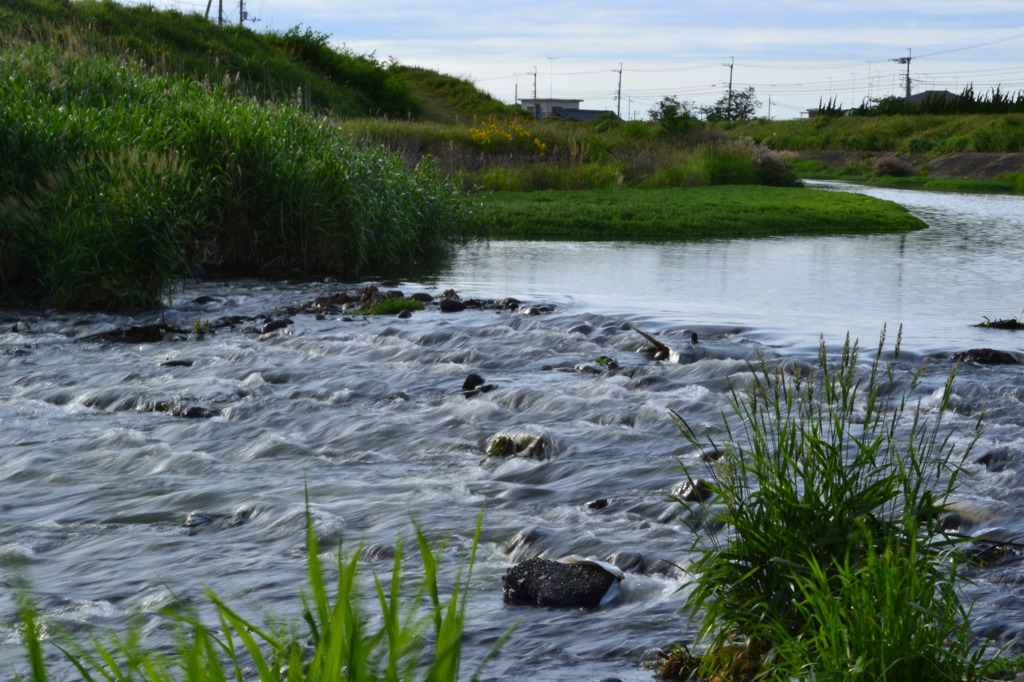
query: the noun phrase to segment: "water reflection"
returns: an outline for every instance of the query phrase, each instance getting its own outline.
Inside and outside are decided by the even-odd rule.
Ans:
[[[493,241],[472,243],[460,249],[438,280],[491,296],[555,296],[612,312],[655,313],[684,324],[733,324],[747,326],[766,339],[799,347],[814,346],[820,335],[840,339],[847,333],[871,341],[885,324],[891,329],[903,324],[906,342],[922,352],[938,352],[994,343],[992,332],[971,327],[982,319],[1015,316],[1022,310],[1024,242],[1020,237],[1024,198],[933,193],[868,188],[857,191],[902,203],[929,224],[929,229],[901,235],[791,237],[771,239],[714,240],[665,244]],[[1015,336],[998,341],[1022,348]]]

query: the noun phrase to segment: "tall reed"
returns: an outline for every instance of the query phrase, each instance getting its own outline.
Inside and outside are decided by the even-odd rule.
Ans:
[[[194,263],[247,271],[353,274],[369,269],[407,266],[442,253],[465,219],[455,190],[428,158],[413,167],[379,145],[363,145],[325,118],[311,114],[298,105],[265,104],[237,95],[231,77],[212,84],[156,74],[144,64],[37,44],[6,51],[0,65],[0,159],[0,298],[47,296],[56,305],[67,307],[122,307],[153,304]]]
[[[972,439],[962,447],[941,426],[952,392],[953,370],[931,417],[922,405],[912,403],[900,392],[893,367],[883,362],[884,332],[873,361],[865,368],[859,361],[858,346],[847,341],[838,360],[829,359],[823,342],[816,371],[758,365],[745,392],[735,387],[731,403],[739,426],[726,425],[721,459],[711,466],[710,490],[715,494],[705,511],[725,524],[723,532],[705,534],[696,546],[693,588],[685,603],[700,623],[701,673],[729,679],[740,677],[890,680],[976,680],[984,646],[977,647],[969,627],[970,611],[961,598],[955,542],[944,535],[938,518],[959,485],[961,463],[980,434],[980,419]],[[693,445],[705,445],[680,415],[674,415],[682,433]]]

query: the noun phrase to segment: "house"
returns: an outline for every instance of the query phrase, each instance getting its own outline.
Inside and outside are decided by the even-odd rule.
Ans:
[[[905,99],[908,104],[916,104],[923,103],[932,99],[942,99],[948,101],[957,99],[959,96],[947,90],[928,90],[911,95],[911,96]]]
[[[580,109],[579,104],[584,100],[574,99],[519,99],[519,104],[523,109],[530,112],[539,120],[553,118],[576,121],[590,121],[603,115],[610,114],[615,115],[614,112],[603,110],[594,110]]]

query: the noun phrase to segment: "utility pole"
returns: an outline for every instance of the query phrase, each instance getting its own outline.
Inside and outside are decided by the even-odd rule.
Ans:
[[[223,9],[223,0],[219,0],[218,17],[218,25],[223,25],[224,12]],[[204,18],[208,20],[213,0],[208,0],[208,2],[205,13]]]
[[[908,48],[908,56],[888,60],[900,64],[906,64],[905,91],[905,97],[908,101],[911,96],[911,88],[910,65],[912,60],[912,56],[911,48]]]
[[[621,118],[621,100],[622,78],[622,69],[623,65],[620,62],[620,67],[618,71],[618,87],[616,97],[617,107],[617,111],[616,113],[619,118]]]
[[[733,86],[733,77],[734,57],[730,57],[730,63],[722,65],[729,67],[730,72],[728,88],[727,107],[727,120],[732,120],[732,108]]]
[[[533,106],[535,119],[540,119],[540,108],[539,104],[537,100],[537,67],[535,64],[533,75]]]

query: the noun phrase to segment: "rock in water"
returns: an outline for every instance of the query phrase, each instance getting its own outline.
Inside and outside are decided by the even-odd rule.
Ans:
[[[952,356],[952,360],[959,362],[969,362],[987,365],[1017,365],[1021,364],[1020,360],[1014,355],[1006,351],[996,350],[988,348],[979,348],[957,353]]]
[[[503,579],[505,602],[511,604],[561,607],[594,608],[608,603],[617,593],[618,583],[624,576],[621,570],[604,562],[569,557],[561,562],[537,558],[527,560],[508,569]]]

